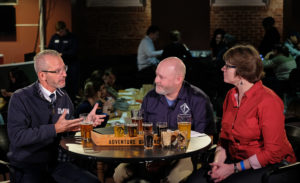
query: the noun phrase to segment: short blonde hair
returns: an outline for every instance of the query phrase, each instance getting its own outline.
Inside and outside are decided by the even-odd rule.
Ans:
[[[43,70],[47,70],[48,66],[46,61],[45,60],[45,56],[49,56],[47,55],[61,57],[60,53],[54,50],[47,49],[45,50],[44,50],[38,53],[34,58],[34,68],[36,73],[41,72]]]

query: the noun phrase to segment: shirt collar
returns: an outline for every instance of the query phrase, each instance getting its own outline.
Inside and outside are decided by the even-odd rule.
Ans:
[[[54,99],[56,99],[56,94],[56,90],[52,93],[45,88],[39,83],[41,93],[42,93],[44,97],[47,101],[51,102],[51,100],[49,96],[52,94],[54,94],[55,95]]]
[[[262,81],[260,81],[262,80],[258,81],[255,83],[254,84],[249,90],[244,93],[244,96],[247,98],[251,98],[254,94],[255,96],[255,94],[259,87],[260,89],[262,86]],[[235,90],[234,88],[232,97],[237,101],[238,94],[238,90],[235,86]]]

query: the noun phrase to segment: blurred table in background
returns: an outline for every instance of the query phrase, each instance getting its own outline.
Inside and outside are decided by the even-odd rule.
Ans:
[[[118,99],[125,99],[126,101],[129,105],[127,110],[126,111],[122,111],[122,113],[121,117],[112,118],[108,120],[107,126],[111,126],[113,123],[118,122],[123,123],[127,123],[131,121],[130,111],[133,109],[140,109],[144,96],[152,89],[153,89],[154,86],[150,84],[145,84],[139,89],[134,88],[130,88],[123,90],[119,90],[118,93]]]

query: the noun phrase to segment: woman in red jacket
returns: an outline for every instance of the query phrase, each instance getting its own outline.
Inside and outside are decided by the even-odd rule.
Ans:
[[[222,126],[219,143],[216,149],[214,161],[211,165],[211,169],[208,173],[210,179],[214,182],[260,182],[262,175],[271,165],[283,163],[292,163],[296,162],[295,154],[286,136],[284,125],[284,106],[282,100],[271,90],[262,84],[261,79],[264,75],[263,70],[263,65],[258,52],[253,46],[247,45],[237,45],[228,50],[224,56],[225,64],[222,69],[224,76],[224,82],[232,84],[236,86],[228,92],[223,105],[223,111]],[[199,182],[201,178],[198,176],[197,182]]]

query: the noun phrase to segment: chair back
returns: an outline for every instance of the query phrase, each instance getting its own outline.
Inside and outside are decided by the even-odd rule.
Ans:
[[[7,126],[5,123],[4,125],[0,125],[0,159],[4,161],[7,161],[7,155],[6,155],[9,150],[9,140],[7,130]]]
[[[285,126],[287,137],[293,148],[298,161],[300,160],[300,122],[293,122],[291,123],[287,123]]]
[[[0,175],[1,173],[5,181],[7,179],[6,175],[9,171],[8,166],[7,152],[9,151],[9,140],[7,130],[7,126],[6,124],[2,125],[4,124],[0,125]]]

